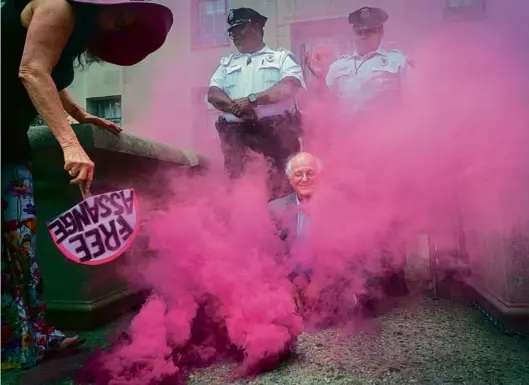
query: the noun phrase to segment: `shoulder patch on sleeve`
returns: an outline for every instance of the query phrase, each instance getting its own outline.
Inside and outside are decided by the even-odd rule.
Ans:
[[[287,50],[283,51],[284,58],[289,57],[295,64],[300,65],[299,61],[295,54],[293,52]]]
[[[392,58],[398,62],[402,65],[406,64],[408,60],[407,56],[401,51],[394,49],[387,51],[388,56]]]
[[[295,64],[300,65],[298,60],[295,54],[291,51],[285,48],[281,47],[278,47],[274,52],[274,54],[279,61],[282,62],[288,57],[289,57],[293,60]]]

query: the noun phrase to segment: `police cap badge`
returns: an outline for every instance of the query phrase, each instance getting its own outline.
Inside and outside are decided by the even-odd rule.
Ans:
[[[362,29],[381,28],[386,21],[388,20],[389,16],[385,11],[379,8],[371,7],[363,7],[349,14],[348,20],[351,25],[352,23],[354,27],[358,29]]]
[[[250,8],[237,8],[235,9],[231,9],[228,16],[227,22],[229,26],[228,31],[238,26],[250,23],[255,23],[259,24],[264,27],[267,21],[267,18],[256,11]]]

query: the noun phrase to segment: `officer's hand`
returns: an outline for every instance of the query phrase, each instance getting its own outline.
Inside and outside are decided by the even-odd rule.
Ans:
[[[249,108],[253,109],[253,106],[248,99],[249,98],[241,98],[233,100],[234,105],[239,111],[246,110]]]
[[[319,54],[312,54],[306,53],[305,56],[304,60],[307,67],[310,71],[317,79],[321,79],[323,77],[324,73],[324,67],[321,59],[322,59]]]
[[[242,99],[235,99],[237,100],[233,100],[232,106],[230,112],[234,115],[238,117],[240,117],[241,109],[241,105],[240,100]]]
[[[257,115],[255,111],[253,106],[247,98],[241,98],[233,101],[234,104],[232,109],[232,113],[236,116],[245,120],[257,120]]]

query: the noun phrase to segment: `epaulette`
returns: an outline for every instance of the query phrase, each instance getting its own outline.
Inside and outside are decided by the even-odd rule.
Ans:
[[[396,49],[392,49],[387,52],[396,53],[400,55],[404,58],[404,63],[408,64],[411,68],[414,68],[413,63],[413,61],[409,59],[407,55],[403,52],[399,50]]]
[[[276,53],[280,55],[279,58],[284,57],[289,57],[298,65],[300,65],[297,57],[292,51],[283,47],[279,47],[278,49],[277,47]]]
[[[229,65],[229,64],[233,58],[234,55],[232,54],[228,55],[230,56],[225,56],[221,58],[220,63],[221,65],[225,66]]]
[[[392,49],[387,52],[395,53],[399,54],[405,57],[407,57],[407,55],[403,52],[399,50],[395,49]]]

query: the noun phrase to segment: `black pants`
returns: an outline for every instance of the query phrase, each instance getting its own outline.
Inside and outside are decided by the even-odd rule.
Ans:
[[[280,117],[266,118],[254,123],[249,122],[235,123],[220,120],[215,124],[220,138],[225,168],[230,178],[238,178],[244,173],[246,165],[252,152],[262,154],[270,164],[268,182],[270,197],[272,199],[283,196],[291,191],[285,173],[286,163],[289,157],[300,151],[299,137],[301,133],[301,121],[299,115],[286,115]]]

